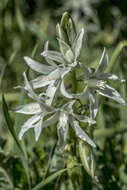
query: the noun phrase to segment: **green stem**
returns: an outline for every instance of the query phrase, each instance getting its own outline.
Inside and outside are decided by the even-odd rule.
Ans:
[[[103,138],[115,136],[119,134],[123,134],[127,132],[127,127],[123,127],[120,129],[114,129],[108,128],[110,129],[106,128],[108,129],[98,129],[94,130],[94,135],[95,139],[100,139],[102,137]]]
[[[75,69],[74,71],[73,69],[71,73],[72,79],[72,93],[76,93],[77,89],[76,75]]]
[[[123,49],[123,48],[127,46],[127,41],[122,41],[124,42],[120,42],[114,51],[109,62],[109,65],[107,69],[106,68],[106,72],[112,71],[111,70],[115,62]]]

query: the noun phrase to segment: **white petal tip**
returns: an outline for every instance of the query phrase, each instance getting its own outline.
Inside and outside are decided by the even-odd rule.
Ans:
[[[44,51],[40,54],[45,57],[46,55],[46,51]]]
[[[22,135],[19,134],[19,139],[21,142],[22,138]]]
[[[24,59],[28,65],[29,64],[31,63],[29,62],[31,58],[27,56],[25,56]]]
[[[35,137],[35,141],[37,142],[39,138],[40,137]]]
[[[126,106],[126,102],[124,100],[121,104],[124,106]]]
[[[85,33],[84,32],[84,28],[81,28],[81,32]]]
[[[127,81],[124,79],[121,80],[122,83]]]

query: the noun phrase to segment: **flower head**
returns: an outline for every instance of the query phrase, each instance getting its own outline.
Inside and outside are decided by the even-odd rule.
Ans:
[[[30,128],[34,128],[35,135],[35,139],[38,140],[41,133],[42,129],[50,126],[54,124],[57,124],[57,129],[59,140],[59,144],[65,144],[67,139],[69,127],[70,125],[74,130],[77,136],[81,139],[85,141],[89,144],[94,147],[96,147],[95,143],[91,140],[89,136],[85,133],[81,127],[80,128],[79,122],[83,122],[92,124],[96,122],[94,121],[88,117],[83,115],[79,115],[75,114],[72,107],[75,102],[74,100],[70,101],[63,105],[59,108],[51,107],[53,106],[48,106],[45,102],[44,98],[40,98],[42,97],[37,95],[33,90],[32,86],[28,80],[26,74],[24,73],[25,86],[24,88],[26,91],[29,97],[31,97],[35,102],[23,105],[14,110],[15,112],[28,115],[32,115],[23,125],[19,134],[19,139],[21,140],[25,132],[29,130]],[[48,116],[48,119],[45,119],[46,116]]]
[[[83,80],[86,86],[85,87],[82,93],[76,94],[69,94],[66,90],[64,85],[64,81],[62,82],[61,87],[61,92],[65,97],[70,98],[76,98],[80,99],[84,98],[88,98],[90,103],[89,105],[90,109],[90,114],[92,119],[95,119],[96,116],[98,111],[98,96],[97,94],[110,98],[116,101],[121,104],[125,105],[125,101],[115,89],[111,87],[107,84],[108,80],[113,80],[121,82],[124,82],[124,80],[120,80],[116,75],[107,73],[104,72],[107,67],[108,63],[108,56],[106,52],[106,49],[104,49],[103,53],[97,68],[93,73],[93,71],[90,67],[89,69],[85,64],[79,62],[80,67],[81,67],[84,74],[81,76],[81,80]]]

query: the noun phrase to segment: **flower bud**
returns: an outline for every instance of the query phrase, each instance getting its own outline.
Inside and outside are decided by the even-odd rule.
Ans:
[[[74,56],[72,51],[71,50],[70,48],[66,53],[65,56],[66,60],[70,63],[72,63],[74,60]]]
[[[84,168],[89,175],[93,178],[94,178],[95,164],[94,158],[91,146],[84,142],[80,140],[79,143],[79,150],[80,158],[82,162]]]

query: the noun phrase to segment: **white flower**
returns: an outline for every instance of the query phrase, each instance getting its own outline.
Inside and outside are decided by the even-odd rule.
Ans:
[[[31,83],[34,89],[41,88],[46,86],[48,87],[46,93],[46,94],[48,98],[46,103],[48,104],[46,105],[51,105],[56,92],[59,86],[65,75],[71,71],[77,64],[77,59],[80,53],[81,48],[83,39],[84,31],[82,28],[81,30],[77,35],[71,47],[63,41],[60,39],[58,39],[61,52],[54,51],[48,50],[48,42],[45,43],[44,50],[41,55],[45,57],[46,60],[49,65],[45,65],[33,60],[29,57],[24,57],[25,60],[29,67],[35,71],[41,74],[43,74],[42,75],[31,81]],[[60,26],[59,29],[60,31]]]
[[[61,93],[66,97],[71,99],[72,98],[79,98],[77,99],[88,98],[90,102],[89,108],[90,106],[90,114],[92,119],[95,119],[96,116],[98,111],[98,97],[97,93],[101,95],[112,99],[116,101],[121,104],[125,105],[125,101],[115,89],[111,87],[107,84],[108,80],[113,80],[121,82],[124,82],[124,80],[120,80],[117,76],[113,74],[105,73],[104,72],[108,64],[108,56],[106,52],[106,50],[105,48],[101,58],[101,59],[97,68],[94,73],[90,68],[87,68],[85,64],[79,62],[79,64],[82,69],[84,74],[81,78],[81,80],[83,80],[86,85],[86,86],[82,93],[76,94],[71,94],[67,92],[64,85],[64,81],[62,81],[60,89],[61,89]]]
[[[30,128],[34,128],[36,141],[38,140],[41,133],[42,129],[53,125],[53,124],[57,124],[57,130],[60,144],[64,144],[66,142],[68,133],[69,126],[72,126],[77,136],[89,144],[94,147],[96,146],[95,144],[84,131],[81,127],[80,128],[79,122],[86,122],[92,124],[96,122],[86,116],[80,115],[75,114],[72,107],[75,102],[74,100],[70,101],[59,108],[55,108],[46,104],[45,105],[44,99],[43,99],[34,92],[32,86],[28,80],[26,74],[24,73],[25,86],[23,87],[26,91],[29,97],[30,97],[35,100],[35,102],[23,105],[14,110],[15,112],[28,115],[32,115],[23,125],[19,134],[19,139],[21,140],[25,132],[29,130]],[[45,116],[48,116],[48,119],[45,120]]]

